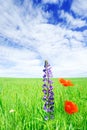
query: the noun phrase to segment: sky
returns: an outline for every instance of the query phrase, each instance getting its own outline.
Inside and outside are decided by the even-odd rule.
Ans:
[[[44,60],[48,60],[48,61],[52,68],[53,77],[87,77],[87,4],[87,0],[0,0],[0,77],[19,77],[30,78],[34,77],[39,78],[37,77],[42,77],[43,73]]]

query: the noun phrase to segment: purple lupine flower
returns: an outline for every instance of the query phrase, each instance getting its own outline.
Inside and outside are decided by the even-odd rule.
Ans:
[[[45,103],[43,108],[45,111],[46,112],[49,114],[48,120],[49,118],[53,118],[54,106],[54,99],[53,86],[52,85],[53,83],[51,79],[52,77],[51,67],[48,63],[48,61],[45,61],[43,72],[44,72],[43,79],[44,84],[43,84],[42,88],[43,86],[43,90],[42,90],[44,94],[43,99],[43,100]]]

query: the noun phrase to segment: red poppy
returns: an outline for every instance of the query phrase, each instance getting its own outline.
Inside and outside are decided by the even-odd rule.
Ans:
[[[65,111],[69,114],[73,114],[77,112],[78,112],[78,107],[74,102],[70,101],[65,101],[64,107]]]
[[[65,84],[66,80],[62,78],[59,78],[59,82],[63,84],[64,82]]]
[[[68,86],[73,86],[73,83],[69,80],[65,81],[67,82]]]
[[[62,84],[62,85],[66,87],[71,86],[66,82]]]
[[[73,84],[70,80],[66,80],[62,78],[60,78],[59,81],[62,85],[68,87],[69,86],[73,86]]]

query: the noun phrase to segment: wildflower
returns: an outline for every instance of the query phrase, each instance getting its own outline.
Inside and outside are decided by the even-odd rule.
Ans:
[[[59,78],[59,82],[62,84],[66,82],[66,80],[62,78]]]
[[[48,61],[45,61],[44,69],[43,70],[44,74],[43,77],[43,81],[44,83],[42,87],[43,87],[43,90],[42,90],[44,94],[43,99],[44,103],[45,101],[43,109],[45,110],[45,112],[49,113],[49,116],[51,117],[47,117],[46,115],[46,119],[48,119],[52,117],[53,118],[54,104],[54,99],[53,86],[52,85],[53,83],[51,79],[52,78],[52,74],[50,64],[49,66]]]
[[[59,81],[62,85],[66,87],[71,86],[75,85],[69,80],[66,80],[62,78],[60,78]]]
[[[16,111],[12,109],[8,112],[13,113]]]
[[[69,114],[73,114],[77,112],[78,112],[78,107],[74,102],[70,101],[65,101],[64,107],[65,111]]]

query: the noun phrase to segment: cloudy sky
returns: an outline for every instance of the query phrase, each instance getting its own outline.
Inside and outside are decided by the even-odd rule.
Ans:
[[[54,77],[87,77],[87,0],[0,0],[0,77],[42,77],[43,72],[42,71],[45,58],[49,62],[52,67],[52,70]]]

